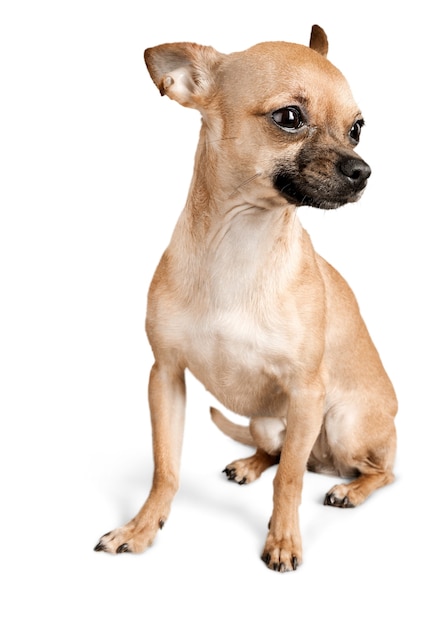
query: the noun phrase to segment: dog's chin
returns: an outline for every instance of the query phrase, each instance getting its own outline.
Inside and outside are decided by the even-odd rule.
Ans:
[[[310,189],[306,189],[297,184],[290,177],[279,174],[274,179],[274,186],[285,200],[296,206],[307,206],[325,210],[329,210],[336,209],[348,203],[356,202],[362,195],[364,188],[358,191],[346,194],[334,189],[332,190],[328,189],[323,192],[315,193]]]

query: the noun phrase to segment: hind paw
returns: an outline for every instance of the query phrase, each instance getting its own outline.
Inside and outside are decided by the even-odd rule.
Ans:
[[[228,480],[236,482],[239,484],[247,484],[252,482],[260,476],[264,470],[278,462],[278,457],[274,457],[261,450],[258,449],[253,456],[243,459],[241,459],[229,464],[223,471],[227,476]]]
[[[349,488],[349,484],[345,485],[337,485],[332,488],[326,495],[324,501],[324,505],[326,505],[341,508],[353,508],[361,502],[356,496],[355,491]]]
[[[251,481],[244,472],[241,473],[239,469],[236,467],[237,463],[232,463],[226,467],[223,471],[226,475],[227,479],[230,481],[236,482],[241,485]]]

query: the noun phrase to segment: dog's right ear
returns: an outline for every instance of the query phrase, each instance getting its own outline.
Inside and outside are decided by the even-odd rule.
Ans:
[[[321,27],[317,25],[313,25],[311,32],[309,47],[317,52],[326,58],[328,51],[328,40],[325,31]]]
[[[153,81],[160,91],[161,95],[165,95],[185,106],[200,109],[205,105],[212,90],[214,79],[214,71],[223,56],[213,48],[192,43],[176,43],[172,44],[165,44],[146,49],[144,55],[146,65]]]

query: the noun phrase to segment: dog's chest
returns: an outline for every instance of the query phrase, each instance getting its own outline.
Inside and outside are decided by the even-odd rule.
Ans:
[[[179,340],[179,347],[188,368],[204,385],[213,394],[226,406],[238,413],[252,415],[278,413],[285,402],[284,390],[291,373],[294,349],[294,337],[290,323],[279,325],[262,320],[244,308],[237,308],[228,310],[210,310],[181,314],[179,326],[182,331]]]
[[[205,256],[188,260],[174,261],[167,270],[173,281],[166,291],[167,296],[154,310],[154,324],[162,349],[165,345],[223,404],[236,412],[251,415],[278,414],[283,411],[286,402],[285,389],[291,380],[292,372],[302,349],[304,332],[303,323],[291,286],[298,261],[298,254],[282,243],[282,237],[267,236],[267,231],[274,231],[285,224],[270,224],[270,216],[261,218],[250,215],[237,220],[213,238]]]

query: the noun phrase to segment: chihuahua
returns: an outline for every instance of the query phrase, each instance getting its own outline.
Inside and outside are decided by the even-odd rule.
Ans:
[[[185,408],[185,370],[189,369],[226,409],[249,418],[249,427],[234,424],[217,409],[210,409],[213,420],[224,433],[255,448],[254,454],[229,464],[224,471],[229,479],[243,485],[257,479],[266,468],[278,464],[273,484],[273,507],[262,559],[270,569],[281,572],[295,570],[303,558],[298,513],[305,470],[331,473],[352,479],[330,489],[323,504],[344,508],[360,505],[374,490],[391,482],[396,446],[394,419],[397,409],[396,395],[363,321],[354,294],[339,273],[315,252],[307,232],[302,227],[296,212],[303,205],[329,210],[359,200],[372,170],[355,152],[364,122],[344,76],[327,60],[328,40],[320,26],[313,26],[309,46],[280,42],[261,43],[241,52],[223,55],[211,47],[190,43],[164,44],[145,50],[146,67],[161,94],[202,113],[202,123],[188,200],[158,266],[149,291],[146,329],[155,359],[150,375],[149,396],[153,438],[154,470],[151,491],[142,509],[128,524],[104,535],[94,549],[113,553],[140,552],[147,548],[167,519],[178,486]]]

